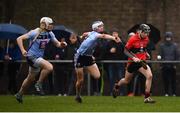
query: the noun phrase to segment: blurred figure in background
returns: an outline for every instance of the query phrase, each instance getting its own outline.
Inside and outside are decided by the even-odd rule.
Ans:
[[[124,63],[109,63],[108,66],[108,72],[110,84],[110,95],[112,95],[112,92],[114,84],[116,81],[117,80],[118,80],[124,77],[125,68],[124,67]],[[107,55],[108,60],[125,60],[124,47],[125,46],[122,46],[126,43],[123,42],[121,43],[117,43],[111,40],[108,42],[107,49]],[[118,31],[118,29],[114,29],[112,32],[112,36],[116,37],[120,37]],[[123,87],[121,87],[120,91],[120,95],[125,95],[125,88]],[[121,39],[122,41],[122,38]],[[123,43],[124,43],[124,44],[122,44]]]
[[[19,70],[20,66],[21,63],[19,62],[15,62],[18,60],[22,60],[22,57],[21,52],[16,42],[17,41],[10,41],[10,43],[8,49],[8,53],[6,53],[4,57],[5,61],[7,61],[7,72],[9,80],[8,85],[8,91],[12,94],[13,94],[17,93],[17,89],[16,78],[18,77],[16,77]]]
[[[66,65],[68,64],[64,63],[54,63],[54,86],[55,94],[58,94],[60,96],[64,96],[62,95],[66,96],[67,94],[67,78],[66,71],[65,71],[67,67]],[[65,57],[66,53],[66,49],[64,48],[58,48],[52,47],[50,51],[47,53],[51,52],[52,58],[52,60],[64,60],[66,56]],[[65,40],[66,39],[62,37],[61,39],[60,37],[60,42],[64,42]]]
[[[171,94],[174,96],[176,96],[176,65],[173,63],[163,63],[165,64],[161,64],[162,78],[163,78],[164,86],[164,90],[165,96],[169,96]],[[170,61],[178,60],[179,58],[178,48],[177,43],[176,44],[173,40],[173,33],[171,32],[166,32],[165,35],[165,39],[164,41],[160,46],[159,54],[158,59],[160,60],[167,61],[165,60]],[[171,92],[169,91],[170,89],[171,91]]]
[[[75,95],[75,89],[74,91],[75,87],[74,87],[75,85],[76,75],[74,67],[74,64],[72,63],[66,64],[67,66],[67,68],[65,68],[67,79],[68,77],[67,84],[67,91],[68,89],[67,94],[70,95]],[[74,56],[74,55],[76,52],[80,44],[78,40],[78,36],[75,34],[73,32],[69,38],[69,42],[68,45],[65,49],[66,53],[65,58],[65,60],[73,60]]]
[[[95,78],[91,76],[90,79],[91,77],[91,87],[92,95],[97,96],[101,95],[102,92],[101,91],[102,86],[103,88],[102,84],[103,76],[102,78],[103,74],[103,70],[104,72],[102,63],[98,63],[97,61],[97,65],[102,76],[101,75],[99,79],[95,79]],[[106,45],[105,47],[107,40],[101,39],[100,40],[97,45],[93,54],[93,55],[96,59],[96,61],[102,60],[105,52],[105,49]]]

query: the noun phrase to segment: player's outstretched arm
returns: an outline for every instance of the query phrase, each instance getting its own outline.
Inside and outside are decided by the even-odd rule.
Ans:
[[[113,40],[117,43],[121,42],[121,39],[119,37],[115,37],[108,34],[101,34],[97,37],[100,38]]]

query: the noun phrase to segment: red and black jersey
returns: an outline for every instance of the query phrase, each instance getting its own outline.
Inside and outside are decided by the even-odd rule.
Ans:
[[[147,58],[147,53],[146,52],[147,46],[149,42],[149,38],[147,37],[141,38],[137,32],[134,36],[130,37],[130,38],[127,43],[125,47],[127,48],[125,49],[127,49],[133,53],[134,53],[136,57],[142,60],[146,60]],[[132,60],[130,57],[128,60]]]

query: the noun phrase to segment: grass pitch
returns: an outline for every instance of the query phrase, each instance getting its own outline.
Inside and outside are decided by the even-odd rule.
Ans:
[[[74,101],[74,97],[72,96],[65,96],[67,97],[59,96],[35,96],[25,95],[24,98],[24,102],[23,104],[19,104],[16,100],[14,96],[10,95],[1,95],[0,98],[0,112],[5,112],[3,111],[10,112],[32,112],[36,111],[37,112],[57,112],[55,111],[62,112],[116,112],[146,112],[164,112],[168,111],[169,112],[174,111],[179,112],[180,110],[180,97],[153,97],[157,102],[154,104],[144,104],[143,101],[143,97],[132,97],[120,96],[115,99],[110,96],[83,96],[83,103],[80,104]]]

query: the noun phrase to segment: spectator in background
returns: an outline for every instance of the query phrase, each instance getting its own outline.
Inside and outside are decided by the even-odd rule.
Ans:
[[[66,69],[68,68],[66,63],[55,63],[54,66],[54,79],[55,93],[59,95],[57,96],[67,96],[68,89],[67,88],[67,77],[66,72],[67,74]],[[66,49],[64,48],[52,48],[51,53],[52,51],[53,60],[65,60],[66,54]],[[64,42],[65,40],[65,38],[61,38],[60,41],[60,42]]]
[[[110,95],[112,95],[112,92],[114,84],[116,81],[117,80],[118,80],[124,77],[124,63],[109,63],[108,66],[108,72],[110,84]],[[110,40],[108,43],[107,48],[107,56],[108,60],[125,60],[124,48],[124,44],[121,44],[125,42],[120,43],[116,43],[116,42]],[[112,32],[112,36],[116,37],[120,37],[117,29],[114,29]],[[125,95],[125,88],[123,87],[121,87],[120,91],[120,95]]]
[[[21,54],[21,52],[16,42],[17,41],[10,41],[9,47],[8,49],[8,53],[5,54],[4,59],[7,61],[8,65],[7,73],[9,78],[8,87],[9,92],[12,94],[13,94],[17,93],[17,89],[16,78],[21,63],[20,62],[16,62],[17,60],[21,60],[22,59]]]
[[[75,87],[74,88],[75,84],[75,82],[76,74],[75,76],[76,72],[75,74],[74,64],[72,63],[68,63],[70,64],[66,64],[67,66],[65,69],[66,73],[67,71],[66,75],[67,79],[68,77],[67,83],[68,95],[74,95],[75,93],[75,89],[74,91]],[[73,60],[74,56],[74,55],[80,44],[79,44],[77,35],[73,33],[69,38],[69,41],[68,45],[65,49],[66,54],[65,56],[65,60]]]
[[[161,64],[162,78],[163,78],[164,86],[164,90],[165,96],[169,96],[169,94],[173,93],[171,94],[174,96],[176,96],[176,65],[172,63],[163,63],[165,64]],[[176,44],[173,40],[173,33],[171,32],[166,32],[165,35],[165,41],[160,45],[160,49],[158,58],[160,61],[160,59],[164,61],[168,60],[169,61],[179,60],[178,59],[179,55],[178,54],[178,49],[177,42]],[[169,88],[170,88],[172,92],[171,93],[169,92]],[[171,85],[171,89],[170,87]]]
[[[95,78],[91,76],[90,79],[91,77],[91,88],[92,86],[91,90],[93,95],[97,96],[101,95],[102,92],[101,91],[102,89],[100,88],[103,88],[102,83],[103,77],[102,77],[104,73],[103,74],[104,69],[103,71],[103,65],[102,63],[98,63],[97,61],[97,65],[102,76],[101,75],[99,79],[95,79]],[[96,43],[98,43],[93,54],[93,55],[96,59],[96,61],[102,60],[105,53],[105,49],[107,42],[107,40],[102,39],[101,38],[99,42]],[[102,32],[105,33],[107,32]]]

